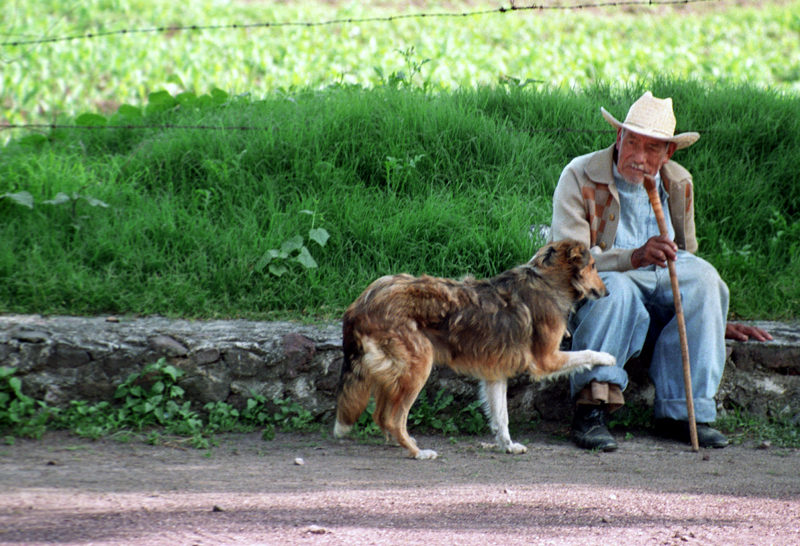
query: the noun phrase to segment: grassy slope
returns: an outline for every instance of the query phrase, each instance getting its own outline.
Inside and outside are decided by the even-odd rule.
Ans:
[[[527,226],[549,222],[551,193],[561,168],[573,156],[608,144],[611,135],[597,113],[600,105],[621,116],[646,84],[658,95],[675,97],[681,130],[701,130],[702,141],[676,157],[695,173],[701,252],[720,268],[732,289],[732,312],[745,318],[798,316],[798,205],[792,182],[797,170],[797,101],[761,89],[796,91],[800,78],[798,1],[781,1],[752,7],[726,2],[622,9],[529,11],[456,18],[414,18],[305,27],[295,26],[135,34],[2,48],[0,123],[67,121],[83,111],[115,112],[122,102],[139,108],[154,89],[205,92],[214,86],[267,99],[235,101],[226,107],[150,116],[144,122],[265,126],[268,131],[226,132],[160,130],[55,132],[52,145],[0,148],[0,192],[31,191],[38,205],[32,211],[0,198],[0,312],[91,313],[157,313],[196,316],[267,316],[283,310],[336,315],[375,275],[402,270],[447,275],[491,275],[526,258],[536,249]],[[163,26],[328,20],[393,15],[401,8],[352,2],[232,3],[198,0],[177,4],[160,0],[37,0],[2,4],[4,41]],[[280,279],[262,269],[264,255],[299,234],[322,267],[308,272],[296,264]],[[419,10],[430,12],[476,11],[474,2],[430,2]],[[516,91],[490,87],[503,75],[546,82]],[[307,238],[310,227],[327,229],[332,237],[323,249]],[[384,83],[425,87],[429,93],[386,91]],[[45,205],[60,192],[83,196],[61,205]],[[27,134],[21,131],[3,131],[3,142]],[[653,81],[653,73],[671,73],[675,78]],[[110,207],[93,206],[88,197],[103,199]]]
[[[642,89],[598,86],[583,91],[481,89],[432,94],[389,87],[367,90],[346,86],[255,101],[240,99],[212,108],[184,108],[144,119],[149,124],[265,127],[263,131],[136,130],[76,131],[42,146],[7,146],[0,168],[1,191],[31,191],[38,205],[32,210],[1,200],[0,310],[6,312],[162,314],[205,317],[222,316],[268,317],[279,311],[335,316],[377,275],[401,271],[448,276],[489,276],[529,258],[539,243],[528,236],[529,225],[549,222],[551,195],[560,170],[572,156],[609,144],[614,136],[597,112],[602,104],[620,117]],[[732,313],[747,318],[795,318],[800,310],[798,200],[792,191],[798,153],[800,108],[796,100],[738,85],[709,88],[690,82],[658,80],[649,84],[657,96],[674,96],[682,129],[703,127],[703,139],[675,157],[695,173],[701,253],[719,268],[732,287]],[[263,255],[299,234],[321,267],[307,271],[296,263],[280,278],[261,268]],[[98,198],[111,206],[102,209],[81,198],[58,206],[42,203],[60,191]],[[307,237],[310,229],[322,227],[332,235],[323,249]]]

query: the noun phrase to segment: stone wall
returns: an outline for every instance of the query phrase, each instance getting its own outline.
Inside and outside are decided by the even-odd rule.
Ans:
[[[25,315],[0,315],[0,365],[17,368],[25,393],[59,407],[73,400],[99,401],[112,399],[117,385],[161,357],[185,372],[179,381],[189,399],[200,407],[208,402],[224,401],[239,407],[252,392],[269,398],[292,399],[320,419],[332,421],[338,377],[342,361],[340,325],[336,324],[310,325],[289,322],[215,321],[172,320],[158,317],[124,318],[45,317]],[[779,413],[800,419],[800,324],[758,323],[773,333],[775,342],[729,343],[729,361],[718,398],[721,408],[742,407],[760,415]],[[550,421],[568,421],[571,415],[565,379],[537,384],[520,377],[509,385],[509,413],[516,422],[539,418]],[[430,394],[444,389],[466,405],[477,395],[477,381],[458,376],[446,368],[436,368],[426,388]],[[631,403],[652,403],[652,388],[643,368],[629,364],[632,382],[625,395]]]

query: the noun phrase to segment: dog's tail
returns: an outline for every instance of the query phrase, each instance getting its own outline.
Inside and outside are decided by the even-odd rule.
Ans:
[[[337,392],[337,405],[336,420],[334,431],[335,437],[342,437],[346,435],[367,407],[371,393],[371,386],[360,367],[358,363],[363,354],[363,350],[357,340],[355,335],[353,322],[345,317],[343,324],[343,351],[344,355]]]

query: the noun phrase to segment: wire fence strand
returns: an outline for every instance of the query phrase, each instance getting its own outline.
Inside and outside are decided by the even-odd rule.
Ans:
[[[92,32],[78,35],[42,38],[35,40],[22,40],[0,43],[0,47],[14,47],[99,38],[117,35],[131,35],[151,33],[172,33],[180,31],[210,31],[244,29],[291,27],[318,27],[341,24],[360,24],[372,22],[392,22],[397,20],[417,18],[448,18],[471,17],[539,10],[580,10],[584,9],[667,6],[714,2],[720,0],[632,0],[572,5],[549,5],[537,4],[518,6],[512,0],[510,6],[466,12],[418,13],[391,15],[383,17],[345,18],[322,21],[290,22],[265,22],[241,24],[209,25],[166,26],[144,29],[127,29],[99,32]],[[40,132],[51,130],[143,130],[147,129],[168,130],[247,131],[258,131],[271,130],[271,127],[241,126],[178,125],[170,124],[148,125],[75,125],[35,123],[31,124],[0,124],[0,131],[18,129]],[[607,130],[599,130],[561,127],[557,128],[527,129],[529,133],[595,133],[610,132]]]
[[[314,22],[274,22],[238,23],[219,25],[164,26],[144,29],[124,29],[108,31],[92,32],[68,36],[59,36],[28,40],[18,40],[0,43],[0,47],[6,48],[99,38],[122,35],[130,35],[152,33],[171,33],[183,31],[208,31],[292,27],[316,27],[341,24],[359,24],[381,22],[392,22],[397,20],[417,18],[452,18],[482,16],[493,14],[506,14],[525,11],[572,10],[653,6],[667,6],[714,2],[719,0],[631,0],[599,3],[589,3],[571,6],[534,4],[526,6],[516,6],[512,1],[510,6],[466,12],[420,13],[403,14],[380,17],[348,18]]]

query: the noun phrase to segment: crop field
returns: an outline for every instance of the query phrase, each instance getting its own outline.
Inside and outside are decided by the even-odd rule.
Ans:
[[[748,2],[730,0],[668,3],[548,1],[539,9],[498,10],[513,5],[507,1],[416,1],[410,2],[192,0],[8,0],[0,4],[0,125],[56,122],[86,112],[110,113],[124,103],[143,104],[152,91],[204,93],[213,88],[258,97],[281,91],[338,84],[370,86],[391,75],[414,75],[413,84],[434,90],[493,85],[501,81],[536,82],[550,87],[579,88],[598,82],[630,84],[658,75],[709,82],[732,80],[772,89],[800,92],[800,4],[797,0]],[[0,137],[6,141],[14,132],[6,130]],[[519,9],[532,2],[514,2]]]

